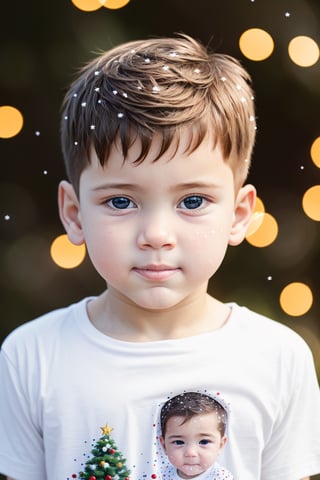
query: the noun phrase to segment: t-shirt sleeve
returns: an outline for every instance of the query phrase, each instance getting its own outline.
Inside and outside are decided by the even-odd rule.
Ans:
[[[261,480],[297,480],[320,473],[320,392],[311,351],[301,339],[300,345],[291,354],[291,361],[287,363],[285,371],[288,378],[284,379],[286,394],[282,396],[285,401],[281,398],[281,389],[283,393],[283,386],[279,384],[279,412],[269,439],[263,452],[262,475]]]
[[[36,374],[26,367],[22,370],[22,366],[15,363],[14,355],[11,356],[3,347],[0,353],[0,442],[1,446],[0,453],[0,472],[17,480],[31,480],[45,478],[44,455],[42,436],[37,422],[35,413],[38,400],[35,399],[35,393],[37,390],[37,381]],[[34,388],[26,388],[34,383]]]

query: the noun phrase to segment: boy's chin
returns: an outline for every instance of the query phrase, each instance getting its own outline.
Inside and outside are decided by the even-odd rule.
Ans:
[[[189,466],[191,467],[185,467],[183,471],[182,471],[178,469],[178,476],[183,479],[187,480],[190,479],[190,480],[204,473],[204,471],[202,468],[193,466]]]
[[[137,307],[143,310],[147,310],[151,311],[155,313],[169,310],[173,309],[182,303],[183,303],[184,298],[170,292],[152,291],[149,295],[141,297],[136,299],[135,303]],[[160,288],[156,287],[152,290],[162,290],[163,287]]]

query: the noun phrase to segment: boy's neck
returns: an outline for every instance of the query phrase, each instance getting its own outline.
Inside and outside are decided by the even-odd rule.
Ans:
[[[214,331],[220,328],[227,322],[230,315],[230,308],[212,297],[206,293],[190,298],[188,303],[177,305],[169,310],[146,310],[134,304],[129,303],[107,291],[88,304],[88,316],[93,325],[104,334],[123,341],[138,342],[158,341],[168,339],[174,339],[193,336]]]

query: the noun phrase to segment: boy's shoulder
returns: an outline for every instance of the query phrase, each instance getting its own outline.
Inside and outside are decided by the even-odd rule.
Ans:
[[[272,332],[276,331],[285,335],[290,334],[297,335],[291,328],[277,320],[266,314],[260,313],[250,308],[251,307],[244,306],[234,302],[229,302],[228,304],[230,307],[232,312],[232,316],[236,321],[238,326],[242,328],[245,327],[249,329],[256,330],[263,330]]]
[[[259,346],[268,346],[269,343],[275,348],[279,347],[282,351],[287,350],[304,350],[308,347],[304,339],[292,328],[263,314],[257,312],[245,306],[241,306],[235,303],[229,303],[232,310],[231,320],[233,333],[232,336],[236,339],[237,337],[243,340],[245,339],[252,344],[253,342]]]
[[[84,298],[77,302],[45,313],[38,317],[28,321],[14,329],[5,339],[1,347],[4,350],[16,349],[28,347],[29,349],[37,343],[50,344],[59,332],[73,322],[75,317],[82,317],[86,315],[86,305],[90,298]]]

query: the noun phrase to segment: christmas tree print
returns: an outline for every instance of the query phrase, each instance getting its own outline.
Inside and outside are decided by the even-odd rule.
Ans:
[[[84,470],[77,475],[72,475],[72,478],[76,478],[80,480],[129,480],[130,471],[127,468],[125,464],[126,460],[120,451],[118,450],[114,440],[110,436],[112,429],[107,423],[104,427],[100,427],[102,431],[102,436],[99,438],[91,451],[92,457],[86,462]]]

